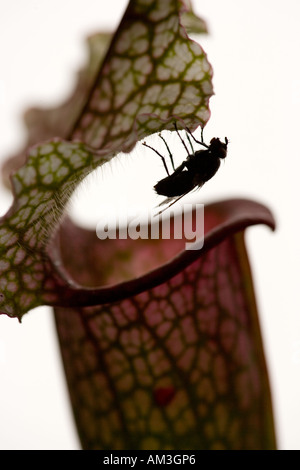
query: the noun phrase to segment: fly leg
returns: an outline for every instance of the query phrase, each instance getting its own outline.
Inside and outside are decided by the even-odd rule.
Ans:
[[[197,140],[189,129],[187,127],[187,130],[189,134],[195,142],[203,146],[208,149],[209,147],[208,145],[204,143],[203,134],[203,128],[201,128],[201,141]],[[190,139],[189,140],[190,142]]]
[[[195,153],[190,137],[190,136],[188,132],[186,132],[186,137],[190,145],[192,152],[193,156]]]
[[[189,152],[187,147],[178,130],[176,122],[174,122],[174,125],[176,132],[180,139],[189,157]]]
[[[164,167],[168,175],[169,177],[170,175],[167,165],[166,164],[166,162],[164,156],[161,154],[155,149],[144,142],[143,143],[144,146],[149,148],[155,152],[162,160]]]
[[[169,154],[169,155],[174,172],[175,170],[174,162],[173,160],[173,156],[167,143],[163,136],[160,133],[159,136],[163,141],[166,147]]]

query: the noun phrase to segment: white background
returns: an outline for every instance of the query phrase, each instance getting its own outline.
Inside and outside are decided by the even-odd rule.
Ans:
[[[212,116],[205,130],[206,141],[215,136],[228,136],[230,143],[227,160],[215,178],[202,189],[202,202],[234,196],[249,197],[266,204],[273,212],[278,222],[275,234],[265,227],[255,227],[248,230],[247,239],[255,283],[267,360],[269,367],[279,449],[300,449],[300,379],[299,243],[298,203],[299,193],[299,143],[300,68],[299,63],[300,37],[299,32],[300,0],[254,0],[250,1],[194,0],[195,9],[208,23],[211,35],[200,40],[213,66],[215,95],[211,101]],[[22,146],[25,134],[21,118],[22,111],[32,105],[52,106],[66,98],[74,84],[74,74],[85,61],[86,53],[84,38],[90,33],[116,26],[127,4],[126,0],[63,0],[25,0],[0,0],[0,160],[15,152]],[[69,404],[51,311],[43,306],[26,315],[21,324],[4,316],[0,317],[0,449],[80,449]],[[107,175],[123,183],[122,199],[149,197],[152,186],[162,171],[160,160],[139,148],[130,156],[120,159],[120,164],[91,178],[99,185]],[[90,183],[83,183],[81,194],[74,199],[77,216],[82,207],[98,207],[101,196],[97,196]],[[11,201],[10,195],[2,188],[0,194],[0,215],[5,213]],[[138,161],[143,161],[146,177],[136,176]],[[92,217],[85,219],[91,226],[97,218],[97,208]],[[130,188],[134,189],[134,196],[130,196]],[[171,144],[177,145],[172,135]],[[149,172],[152,167],[155,175]]]

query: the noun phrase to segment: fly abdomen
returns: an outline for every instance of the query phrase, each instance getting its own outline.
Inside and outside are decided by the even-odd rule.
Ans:
[[[159,181],[154,187],[157,194],[168,197],[173,197],[180,196],[185,193],[192,191],[194,189],[195,185],[193,181],[193,176],[190,172],[186,171],[182,171],[181,173],[171,175]]]

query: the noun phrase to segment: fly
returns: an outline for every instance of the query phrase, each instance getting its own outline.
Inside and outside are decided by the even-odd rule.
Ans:
[[[186,159],[175,169],[172,153],[166,141],[160,133],[159,136],[163,141],[168,151],[173,171],[170,175],[164,156],[144,142],[143,145],[153,150],[161,158],[168,176],[157,182],[154,188],[156,194],[167,197],[159,206],[171,203],[164,210],[174,204],[180,199],[193,190],[200,188],[215,175],[219,168],[222,160],[226,157],[228,141],[226,136],[225,142],[221,142],[219,138],[213,138],[208,145],[203,142],[203,130],[202,128],[201,141],[198,141],[189,130],[187,136],[192,152],[190,153],[177,128],[176,123],[174,123],[175,129],[188,155]],[[194,151],[190,136],[192,137],[195,142],[205,147],[205,150]],[[164,211],[162,209],[159,214]]]

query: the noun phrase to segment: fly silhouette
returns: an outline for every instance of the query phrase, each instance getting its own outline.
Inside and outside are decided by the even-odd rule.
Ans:
[[[175,169],[173,156],[167,143],[163,136],[160,133],[159,136],[163,141],[166,147],[172,164],[173,171],[170,175],[164,156],[155,149],[144,142],[143,145],[151,149],[161,158],[168,176],[155,183],[154,189],[157,194],[167,198],[158,206],[169,204],[167,207],[158,212],[158,215],[170,207],[183,197],[193,190],[200,188],[215,175],[219,168],[222,160],[226,158],[228,141],[226,136],[225,142],[221,142],[219,138],[213,138],[208,145],[203,142],[203,128],[201,135],[201,141],[198,141],[189,130],[186,135],[190,145],[192,152],[190,153],[177,128],[176,123],[174,123],[175,129],[188,155],[186,159]],[[197,143],[206,148],[194,151],[190,136]]]

